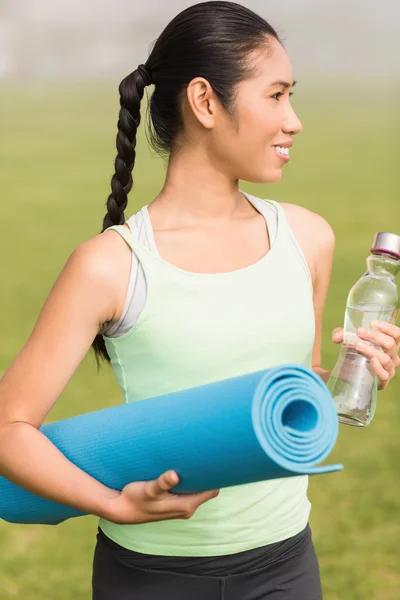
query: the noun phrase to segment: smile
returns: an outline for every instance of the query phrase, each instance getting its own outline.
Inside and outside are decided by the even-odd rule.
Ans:
[[[281,158],[286,161],[288,161],[290,157],[289,154],[289,148],[281,147],[277,146],[273,146],[275,153]]]

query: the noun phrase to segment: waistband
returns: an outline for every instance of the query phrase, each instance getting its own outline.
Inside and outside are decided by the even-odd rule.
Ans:
[[[181,574],[209,576],[218,577],[216,576],[236,575],[259,569],[265,568],[282,560],[287,560],[306,550],[311,541],[312,536],[309,524],[302,531],[294,536],[282,541],[257,548],[233,554],[205,557],[190,557],[151,555],[141,553],[124,548],[106,536],[102,530],[98,527],[97,539],[99,544],[107,549],[123,564],[128,567]]]

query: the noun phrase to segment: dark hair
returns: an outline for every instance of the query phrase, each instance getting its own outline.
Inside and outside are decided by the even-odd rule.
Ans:
[[[234,104],[235,86],[253,73],[247,59],[249,53],[261,47],[267,48],[271,37],[280,41],[277,33],[263,18],[239,4],[223,1],[208,1],[191,6],[180,13],[169,23],[156,41],[146,62],[122,80],[119,86],[120,106],[116,144],[118,152],[115,162],[115,173],[111,180],[111,193],[106,201],[107,211],[103,221],[103,231],[111,226],[125,223],[125,211],[127,204],[127,196],[132,187],[132,174],[136,153],[136,134],[141,119],[140,106],[145,87],[151,83],[155,86],[149,102],[148,136],[154,149],[160,152],[169,152],[182,125],[181,108],[182,94],[192,79],[199,76],[207,79],[225,110],[230,113]],[[103,338],[99,333],[92,344],[98,364],[100,358],[110,361]]]

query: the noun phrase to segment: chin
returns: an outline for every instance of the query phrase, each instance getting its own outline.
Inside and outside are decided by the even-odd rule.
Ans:
[[[267,184],[271,184],[280,181],[282,174],[282,169],[270,169],[270,170],[258,173],[249,173],[247,177],[242,177],[240,178],[251,183]]]
[[[263,183],[275,183],[279,181],[282,177],[283,173],[282,169],[277,169],[267,174],[266,175],[264,180]]]

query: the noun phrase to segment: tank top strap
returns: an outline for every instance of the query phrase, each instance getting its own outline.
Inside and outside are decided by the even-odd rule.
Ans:
[[[274,200],[267,199],[263,199],[262,202],[266,203],[275,208],[275,209],[277,216],[278,228],[279,224],[284,226],[285,228],[287,225],[287,221],[285,212],[280,203]]]
[[[290,230],[284,210],[278,201],[267,199],[260,199],[261,203],[265,205],[269,205],[274,211],[276,215],[276,229],[275,240],[274,244],[281,244],[286,239],[290,237]]]
[[[122,225],[115,225],[107,228],[106,231],[113,230],[117,231],[121,236],[125,240],[132,250],[141,264],[143,263],[143,258],[149,255],[150,251],[146,248],[141,245],[140,242],[136,239],[131,230],[126,227]]]
[[[307,280],[313,291],[313,281],[308,262],[301,247],[296,238],[288,221],[285,211],[278,201],[272,200],[263,200],[266,202],[275,207],[277,212],[277,228],[276,243],[280,244],[282,249],[286,249],[295,255],[296,259],[301,265],[303,271],[305,272]]]
[[[114,225],[107,228],[106,231],[114,230],[118,232],[124,239],[131,248],[133,251],[135,243],[134,245],[133,239],[132,232],[122,225]]]

